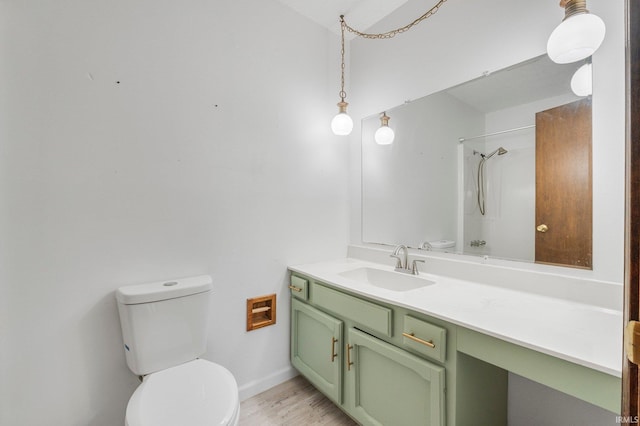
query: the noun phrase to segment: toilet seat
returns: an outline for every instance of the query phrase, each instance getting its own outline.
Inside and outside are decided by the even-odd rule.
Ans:
[[[135,391],[129,401],[126,412],[126,426],[174,426],[178,425],[193,426],[237,425],[239,417],[239,401],[237,384],[233,376],[226,368],[208,361],[198,359],[171,368],[153,373],[144,377],[143,382]]]

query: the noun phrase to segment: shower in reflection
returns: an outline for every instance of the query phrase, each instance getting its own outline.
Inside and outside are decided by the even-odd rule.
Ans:
[[[502,147],[498,148],[489,154],[484,154],[478,151],[473,151],[474,155],[478,154],[481,158],[478,166],[477,177],[477,201],[478,205],[481,215],[485,216],[485,162],[497,154],[498,156],[506,154],[508,151]]]

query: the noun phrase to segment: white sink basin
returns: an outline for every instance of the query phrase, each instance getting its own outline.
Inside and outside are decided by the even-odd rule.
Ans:
[[[372,268],[365,267],[339,273],[343,277],[371,285],[377,287],[399,292],[412,290],[434,284],[435,282],[417,276],[409,275],[397,272],[383,270]]]

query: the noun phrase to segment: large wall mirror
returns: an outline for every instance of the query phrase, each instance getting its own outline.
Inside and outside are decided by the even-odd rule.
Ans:
[[[363,241],[371,243],[404,244],[419,248],[531,262],[554,264],[588,269],[592,268],[591,97],[574,95],[569,82],[583,63],[557,65],[544,55],[385,111],[396,137],[391,145],[378,145],[373,136],[381,123],[378,114],[362,120],[362,223]]]

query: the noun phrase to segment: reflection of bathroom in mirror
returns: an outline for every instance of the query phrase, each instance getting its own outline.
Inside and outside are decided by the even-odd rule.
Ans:
[[[515,260],[556,264],[585,268],[591,268],[591,101],[573,94],[570,85],[572,76],[582,63],[559,65],[552,62],[544,55],[388,110],[389,125],[395,132],[395,141],[390,145],[377,145],[373,136],[381,122],[377,114],[362,121],[362,228],[364,242],[388,244],[410,243],[412,247]],[[547,204],[548,189],[537,195],[540,199],[536,202],[536,183],[544,173],[561,194],[573,193],[559,182],[567,176],[562,170],[570,170],[581,179],[565,185],[585,187],[588,209],[581,225],[563,223],[561,233],[557,222],[548,223],[547,214],[535,209]],[[573,112],[578,104],[587,108],[586,130],[577,133],[569,128],[569,134],[556,131],[565,118],[552,118],[554,125],[536,126],[536,122],[554,113],[561,105]],[[582,246],[580,254],[574,254],[573,244],[562,240],[557,247],[547,249],[543,244],[555,235],[564,234],[569,227],[588,238],[578,244]],[[582,148],[572,146],[560,154],[551,153],[544,161],[536,148],[544,138],[547,147],[557,145],[564,139],[585,139]],[[570,209],[576,205],[575,200],[562,200],[553,207],[566,217],[574,217]],[[581,154],[572,155],[575,149],[582,149]]]

